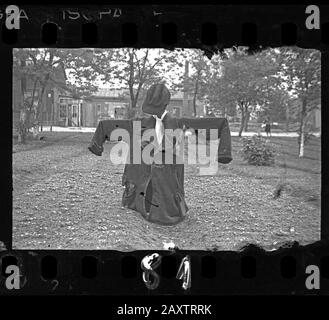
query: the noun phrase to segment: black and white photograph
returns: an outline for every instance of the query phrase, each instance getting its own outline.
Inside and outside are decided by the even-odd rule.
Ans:
[[[184,250],[239,250],[247,244],[255,244],[267,250],[276,250],[282,243],[296,241],[304,245],[320,240],[321,222],[321,54],[319,50],[294,47],[265,48],[255,51],[241,46],[224,49],[211,55],[199,49],[78,48],[13,48],[13,149],[12,161],[13,183],[13,218],[12,249],[56,249],[133,251],[138,250],[161,250],[174,247]]]

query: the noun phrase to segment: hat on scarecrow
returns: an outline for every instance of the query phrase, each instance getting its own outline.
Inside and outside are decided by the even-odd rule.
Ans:
[[[160,84],[155,84],[151,86],[148,90],[146,94],[146,97],[142,105],[142,111],[149,114],[153,114],[154,115],[164,111],[170,100],[170,93],[168,89],[163,83],[158,83]]]

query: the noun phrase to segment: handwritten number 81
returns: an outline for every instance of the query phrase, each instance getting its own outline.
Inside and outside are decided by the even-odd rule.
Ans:
[[[150,290],[154,290],[159,286],[160,282],[160,277],[155,270],[160,266],[161,262],[161,256],[155,252],[154,254],[148,255],[143,258],[141,262],[141,267],[143,271],[142,277],[145,285]],[[190,257],[186,255],[181,261],[181,263],[177,273],[176,278],[183,281],[182,287],[185,291],[191,287],[191,264]]]

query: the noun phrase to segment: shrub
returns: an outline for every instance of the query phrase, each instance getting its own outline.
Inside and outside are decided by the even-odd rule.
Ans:
[[[246,137],[242,138],[243,147],[241,151],[242,158],[249,164],[259,166],[267,166],[274,165],[275,149],[268,139],[264,139],[261,135],[255,135],[251,137]]]

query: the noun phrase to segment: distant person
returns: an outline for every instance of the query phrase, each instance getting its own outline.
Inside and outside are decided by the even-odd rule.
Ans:
[[[265,120],[265,131],[267,135],[267,137],[270,136],[271,138],[271,125],[269,120],[267,120],[269,119]]]

